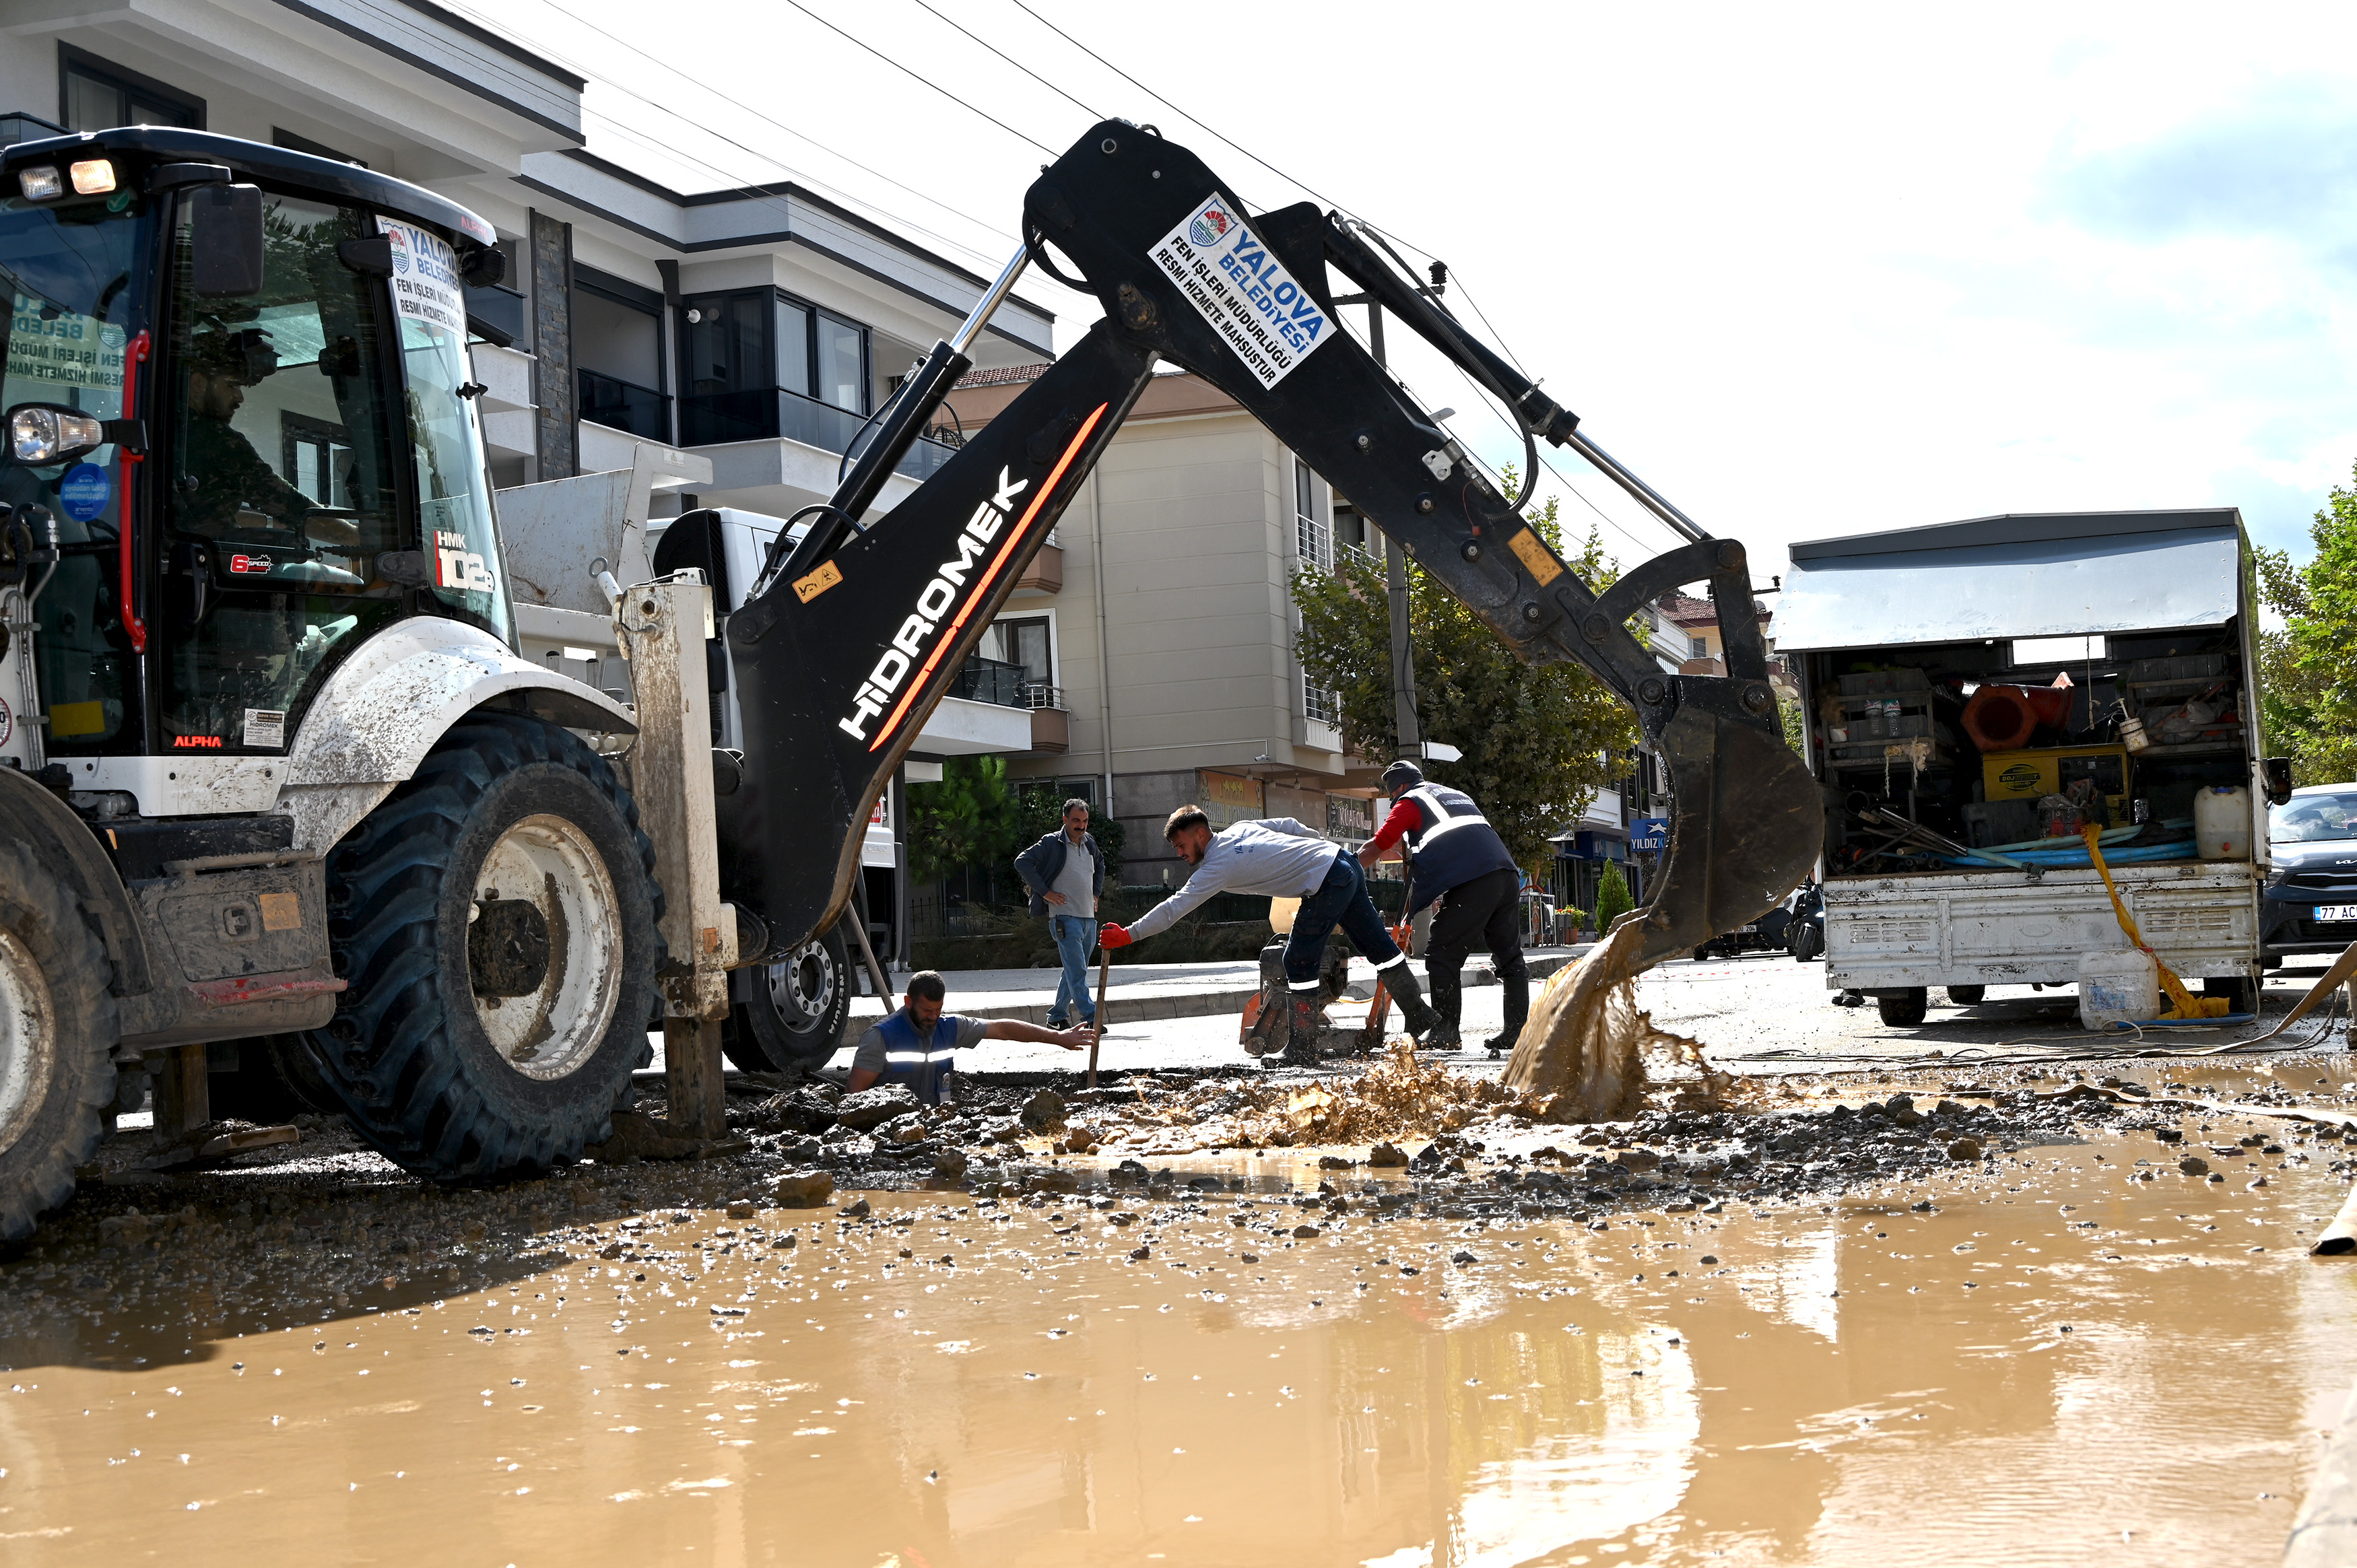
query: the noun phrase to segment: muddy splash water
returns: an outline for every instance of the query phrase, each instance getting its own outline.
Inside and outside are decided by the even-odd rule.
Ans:
[[[59,1305],[50,1324],[0,1350],[0,1552],[11,1564],[289,1563],[869,1564],[1812,1563],[2173,1563],[2275,1550],[2312,1465],[2317,1431],[2357,1369],[2357,1271],[2300,1255],[2342,1188],[2321,1171],[2270,1168],[2264,1187],[2187,1179],[2148,1139],[2028,1148],[2001,1168],[1942,1179],[1932,1212],[1857,1203],[1778,1212],[1613,1218],[1607,1228],[1379,1220],[1354,1202],[1302,1208],[1273,1187],[1270,1160],[1207,1156],[1181,1167],[1246,1178],[1253,1189],[1157,1205],[1131,1191],[990,1206],[951,1194],[870,1195],[871,1218],[780,1209],[733,1222],[708,1211],[601,1227],[565,1261],[466,1295],[407,1297],[301,1327],[191,1337],[168,1290],[119,1314]]]
[[[1647,931],[1641,920],[1626,920],[1577,962],[1552,974],[1527,1019],[1502,1076],[1506,1086],[1567,1121],[1608,1121],[1630,1114],[1641,1103],[1647,1084],[1644,1053],[1650,1047],[1702,1068],[1706,1090],[1716,1090],[1720,1084],[1705,1062],[1697,1041],[1658,1028],[1636,999],[1637,957]]]

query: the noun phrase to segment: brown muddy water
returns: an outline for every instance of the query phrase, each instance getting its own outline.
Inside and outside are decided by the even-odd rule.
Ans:
[[[2357,1361],[2357,1267],[2308,1259],[2303,1248],[2346,1191],[2334,1176],[2263,1157],[2222,1184],[2186,1176],[2147,1136],[2025,1148],[2002,1165],[1934,1179],[1932,1212],[1863,1198],[1801,1208],[1480,1226],[1291,1205],[1274,1160],[1208,1155],[1178,1167],[1252,1178],[1190,1206],[1119,1191],[992,1204],[949,1193],[871,1194],[871,1219],[806,1209],[605,1223],[533,1272],[444,1298],[399,1285],[321,1324],[196,1332],[209,1307],[168,1284],[114,1312],[64,1305],[0,1353],[0,1558],[12,1565],[361,1563],[1064,1564],[2170,1563],[2274,1555]]]

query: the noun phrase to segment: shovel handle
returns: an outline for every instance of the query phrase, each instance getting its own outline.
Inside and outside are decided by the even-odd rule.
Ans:
[[[1098,1050],[1105,1018],[1105,997],[1109,979],[1110,950],[1100,945],[1100,961],[1096,997],[1095,1015],[1093,1022],[1096,1031],[1090,1043],[1086,1086],[1092,1090],[1097,1086]]]

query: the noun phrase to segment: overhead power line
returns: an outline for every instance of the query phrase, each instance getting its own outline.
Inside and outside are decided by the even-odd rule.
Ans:
[[[1015,128],[960,97],[937,82],[871,46],[795,0],[785,0],[785,4],[899,71],[1051,157],[1058,156],[1054,149]]]
[[[1074,105],[1096,121],[1106,117],[1062,88],[940,11],[925,0],[913,0],[916,5],[995,56]]]

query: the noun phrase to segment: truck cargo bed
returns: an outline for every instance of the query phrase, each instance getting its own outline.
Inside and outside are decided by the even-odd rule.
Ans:
[[[2037,883],[2009,870],[1898,876],[1835,878],[1824,883],[1827,988],[1868,991],[1928,986],[2075,983],[2080,954],[2126,946],[2100,875],[2092,868],[2051,869]],[[2193,862],[2115,867],[2113,877],[2146,939],[2169,967],[2185,978],[2255,976],[2262,869],[2247,862]]]

